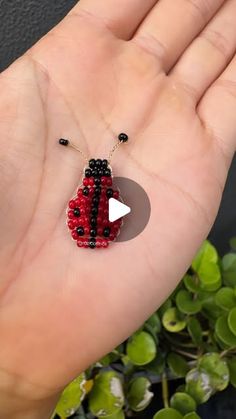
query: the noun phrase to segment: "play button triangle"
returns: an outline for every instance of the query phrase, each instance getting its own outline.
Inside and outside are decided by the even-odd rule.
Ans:
[[[113,198],[110,198],[109,201],[109,221],[112,222],[113,222],[126,215],[130,213],[131,212],[131,208],[119,201]]]

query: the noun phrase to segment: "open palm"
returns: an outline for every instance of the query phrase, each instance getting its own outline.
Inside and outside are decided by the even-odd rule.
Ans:
[[[213,0],[209,1],[127,0],[84,0],[49,34],[0,76],[0,131],[1,135],[0,180],[1,205],[0,210],[0,270],[1,274],[0,289],[0,369],[4,380],[18,384],[18,394],[27,399],[47,397],[62,387],[72,378],[131,334],[163,301],[181,278],[202,241],[207,235],[216,215],[230,163],[235,149],[236,128],[234,118],[236,111],[236,29],[235,25],[236,1]],[[57,140],[62,137],[72,139],[88,156],[105,158],[120,132],[126,132],[131,140],[116,154],[113,165],[116,175],[129,177],[143,186],[150,198],[152,209],[150,221],[144,232],[131,241],[112,245],[106,250],[79,249],[70,239],[65,222],[66,205],[80,182],[84,163],[79,154],[59,146]]]

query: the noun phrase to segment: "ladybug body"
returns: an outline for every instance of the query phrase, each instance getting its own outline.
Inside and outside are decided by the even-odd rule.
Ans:
[[[78,247],[91,248],[107,248],[110,242],[115,240],[119,233],[122,222],[122,217],[114,222],[109,222],[109,198],[119,199],[119,191],[114,189],[111,168],[106,159],[89,159],[89,166],[84,169],[83,184],[77,189],[77,195],[72,198],[69,202],[67,212],[67,224],[71,233],[72,239],[76,241]]]

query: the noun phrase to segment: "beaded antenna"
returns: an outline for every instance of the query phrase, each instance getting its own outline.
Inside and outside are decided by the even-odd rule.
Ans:
[[[109,221],[109,198],[121,199],[119,191],[113,187],[112,169],[110,164],[114,151],[123,143],[128,141],[128,135],[122,132],[118,137],[118,141],[114,146],[110,152],[108,159],[87,159],[83,152],[77,146],[66,139],[60,139],[58,143],[64,146],[69,146],[81,153],[88,165],[84,168],[82,184],[78,187],[76,195],[69,201],[67,211],[67,223],[72,239],[76,242],[78,247],[89,248],[107,248],[110,242],[115,241],[120,232],[123,222],[122,218],[112,222]]]

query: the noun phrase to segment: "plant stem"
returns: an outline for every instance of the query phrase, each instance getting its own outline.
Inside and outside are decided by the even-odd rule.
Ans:
[[[176,349],[175,347],[175,352],[185,356],[191,359],[196,360],[198,359],[198,356],[182,350],[180,349]]]
[[[166,373],[163,373],[162,376],[162,395],[164,407],[167,408],[169,407],[169,394],[168,383],[166,375]]]

